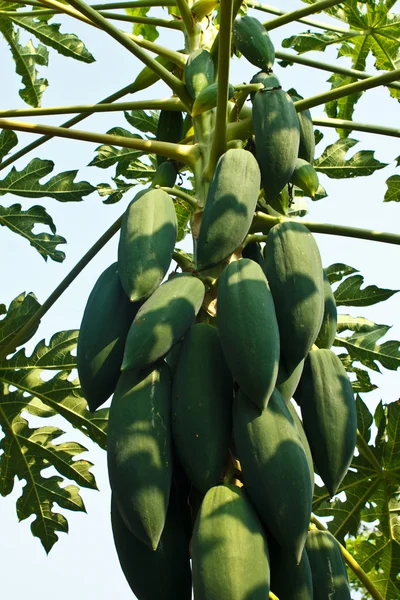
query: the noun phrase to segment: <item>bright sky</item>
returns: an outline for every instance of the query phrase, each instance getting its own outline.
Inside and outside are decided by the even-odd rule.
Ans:
[[[93,468],[100,492],[81,490],[88,514],[64,512],[69,522],[70,535],[62,535],[47,558],[38,539],[31,537],[28,520],[18,524],[14,507],[23,484],[16,482],[13,494],[1,500],[0,523],[1,530],[0,561],[2,568],[2,593],[4,598],[42,600],[44,595],[56,595],[58,600],[74,598],[91,600],[130,599],[132,594],[120,570],[112,541],[109,514],[110,493],[106,468],[106,455],[77,431],[70,431],[61,439],[79,441],[90,450],[84,457],[96,464]],[[75,206],[45,198],[37,202],[7,194],[2,200],[5,206],[20,202],[25,209],[36,204],[45,206],[57,225],[57,232],[68,239],[65,263],[45,262],[27,242],[4,228],[1,232],[3,287],[0,301],[6,304],[23,291],[33,291],[42,303],[85,252],[122,212],[133,195],[129,194],[120,204],[103,206],[99,195],[93,194]],[[106,35],[68,18],[59,18],[63,31],[77,33],[98,61],[89,66],[50,52],[50,69],[41,69],[40,76],[49,78],[50,85],[43,98],[43,106],[94,103],[133,80],[140,68],[138,61]],[[399,207],[392,203],[383,204],[386,178],[395,173],[393,160],[400,154],[397,139],[354,132],[351,136],[360,142],[353,151],[374,149],[380,161],[391,164],[371,177],[336,182],[321,175],[320,180],[329,193],[328,199],[310,205],[310,220],[399,232]],[[365,283],[393,289],[400,288],[400,247],[318,234],[317,240],[325,266],[342,261],[358,269],[365,277]],[[114,237],[44,318],[34,341],[49,339],[54,332],[79,328],[87,297],[100,273],[115,259],[118,237]],[[107,172],[85,167],[94,157],[95,144],[56,139],[49,142],[34,153],[15,164],[20,170],[34,157],[55,160],[56,166],[53,173],[80,168],[77,181],[88,180],[94,185],[110,180],[113,170]],[[392,126],[399,122],[399,108],[387,90],[370,90],[358,103],[354,120]],[[299,66],[284,70],[277,66],[275,70],[285,90],[294,86],[304,98],[329,88],[328,74]],[[6,43],[0,38],[0,57],[3,81],[0,109],[25,107],[18,95],[19,83]],[[377,322],[393,326],[386,339],[400,339],[399,297],[395,296],[383,304],[366,309],[350,309],[353,316],[361,315]],[[373,408],[379,400],[390,402],[399,398],[399,378],[394,372],[383,371],[383,375],[373,373],[372,380],[381,390],[364,396]],[[122,115],[107,113],[89,118],[79,125],[80,129],[103,132],[117,125],[131,129]],[[256,70],[244,60],[233,59],[230,80],[233,84],[249,81]],[[151,90],[126,99],[166,97],[169,91],[159,84]],[[178,49],[184,45],[178,32],[161,36],[159,41]],[[317,148],[317,155],[338,137],[333,130],[324,129],[325,138]],[[328,62],[336,62],[335,50],[324,53],[314,53],[314,58]],[[285,37],[308,28],[299,24],[285,27]],[[56,125],[63,122],[63,117],[42,117],[36,121]],[[301,3],[288,0],[278,3],[285,11],[297,8]],[[283,36],[278,29],[270,34],[277,47]],[[27,135],[17,134],[22,143],[27,143],[33,139]],[[323,116],[323,108],[312,109],[313,116]],[[65,430],[66,423],[59,420],[56,424]],[[21,32],[21,41],[30,38]],[[368,69],[373,72],[373,64],[370,60]],[[265,20],[263,13],[258,13],[260,19]],[[190,250],[189,241],[183,246]]]

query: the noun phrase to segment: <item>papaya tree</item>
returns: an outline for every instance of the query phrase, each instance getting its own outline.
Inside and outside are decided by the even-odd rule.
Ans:
[[[290,2],[289,9],[239,0],[138,0],[89,5],[83,0],[0,0],[0,27],[7,92],[13,99],[12,68],[20,80],[18,107],[0,109],[0,194],[6,196],[0,215],[6,240],[26,264],[26,240],[43,260],[40,288],[28,292],[30,269],[17,267],[18,257],[6,255],[11,274],[22,271],[17,294],[1,304],[0,334],[0,493],[9,496],[17,479],[23,482],[15,507],[19,521],[32,517],[31,530],[48,554],[68,526],[67,511],[85,511],[82,488],[97,489],[91,462],[80,457],[87,447],[71,440],[75,434],[106,451],[115,549],[127,582],[136,598],[250,599],[365,598],[392,600],[400,597],[400,410],[392,377],[400,365],[400,342],[384,338],[391,327],[374,321],[388,315],[397,290],[372,284],[370,271],[359,273],[364,251],[377,262],[376,277],[386,261],[394,280],[400,240],[388,212],[400,201],[398,127],[400,21],[392,0]],[[74,302],[73,330],[59,312],[57,329],[46,330],[45,321],[87,272],[94,273],[84,297],[68,296],[68,305]],[[54,78],[62,106],[51,106],[52,87],[42,75],[50,57],[62,65]],[[41,198],[59,201],[61,208],[57,225]],[[59,248],[68,241],[56,231],[66,221],[72,222],[68,253]],[[101,57],[93,86],[89,83],[94,60],[93,40]],[[76,264],[59,276],[71,253]],[[68,441],[61,441],[61,422],[68,428]],[[388,114],[373,100],[377,89]],[[92,93],[100,93],[97,102],[85,103]],[[74,86],[73,68],[83,78]],[[116,90],[121,74],[128,80]],[[94,126],[77,125],[88,118]],[[362,209],[350,206],[363,199]]]

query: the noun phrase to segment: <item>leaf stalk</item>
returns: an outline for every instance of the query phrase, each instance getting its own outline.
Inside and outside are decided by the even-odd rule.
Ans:
[[[284,14],[274,19],[264,22],[263,26],[269,31],[298,20],[303,17],[325,10],[325,9],[341,3],[341,0],[319,0],[299,9]]]

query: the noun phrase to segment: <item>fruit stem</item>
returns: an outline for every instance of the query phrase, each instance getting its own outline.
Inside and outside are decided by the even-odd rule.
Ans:
[[[182,270],[184,272],[194,272],[195,270],[195,266],[194,264],[186,254],[185,252],[180,249],[175,249],[172,256],[173,259]]]
[[[383,596],[380,593],[371,580],[359,564],[355,559],[338,540],[336,540],[339,546],[343,556],[347,564],[357,577],[364,586],[366,590],[370,593],[373,600],[384,600]],[[318,518],[311,514],[311,521],[319,530],[326,531],[327,529],[324,524],[317,519]]]
[[[0,361],[4,360],[8,354],[14,351],[14,350],[30,331],[36,328],[41,319],[69,286],[89,263],[115,234],[120,228],[123,215],[121,215],[106,231],[85,254],[76,264],[40,307],[8,343],[0,351]]]
[[[264,22],[263,25],[268,31],[272,30],[297,20],[310,14],[314,14],[321,11],[333,6],[341,3],[340,0],[321,0],[291,12],[286,13],[274,19]]]
[[[174,187],[173,188],[165,187],[160,188],[169,194],[177,197],[185,201],[191,208],[194,212],[198,209],[200,205],[200,201],[178,188]]]
[[[180,162],[192,167],[194,166],[198,153],[198,147],[157,141],[158,140],[147,140],[117,136],[79,130],[72,130],[62,127],[58,127],[11,120],[7,119],[0,119],[0,128],[9,129],[31,133],[40,133],[53,136],[111,145],[130,148],[140,150],[144,153],[155,153]]]
[[[377,134],[394,137],[400,137],[400,129],[392,128],[378,125],[355,122],[347,120],[326,118],[312,118],[314,125],[325,127],[331,127],[341,129],[351,130]]]
[[[178,98],[172,97],[173,98],[135,101],[135,102],[106,103],[86,105],[78,105],[38,108],[28,108],[4,110],[0,110],[0,118],[34,116],[57,115],[76,113],[88,113],[92,114],[100,112],[108,112],[130,110],[157,110],[161,109],[170,111],[173,110],[180,111],[184,110],[185,106]]]
[[[295,221],[300,222],[312,232],[324,234],[341,236],[393,244],[400,245],[400,235],[397,234],[366,229],[326,223],[320,223],[303,220],[293,219],[285,217],[268,215],[260,212],[256,212],[250,232],[262,231],[264,233],[268,233],[273,226],[281,222],[290,221]],[[265,241],[266,236],[259,236],[256,241]],[[245,243],[248,242],[246,237]]]

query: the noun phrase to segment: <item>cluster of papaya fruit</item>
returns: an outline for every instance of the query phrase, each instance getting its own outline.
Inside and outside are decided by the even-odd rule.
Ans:
[[[352,387],[342,363],[331,347],[335,338],[337,317],[334,295],[323,270],[318,247],[310,231],[298,221],[284,219],[270,230],[263,246],[257,242],[245,243],[261,198],[269,211],[290,183],[315,189],[318,184],[313,175],[314,139],[310,115],[297,114],[292,101],[271,71],[275,53],[266,31],[256,19],[244,17],[234,22],[234,45],[261,70],[251,81],[262,85],[251,94],[255,152],[231,147],[220,157],[210,183],[195,245],[194,268],[187,272],[173,272],[164,283],[176,244],[177,224],[173,200],[161,187],[173,187],[180,166],[160,158],[152,187],[138,193],[125,212],[121,229],[117,261],[102,273],[89,298],[81,325],[77,359],[80,384],[92,412],[113,395],[109,414],[107,455],[112,498],[111,517],[115,544],[124,575],[139,600],[190,600],[193,590],[195,600],[262,600],[272,592],[281,600],[350,599],[346,569],[338,543],[330,533],[310,527],[315,471],[333,497],[350,466],[356,442],[356,412]],[[196,100],[214,84],[214,71],[203,49],[190,55],[184,78],[188,89]],[[160,113],[158,140],[179,141],[184,133],[182,113]],[[208,311],[207,284],[214,270],[215,311]],[[292,401],[293,396],[301,412],[301,420]]]

